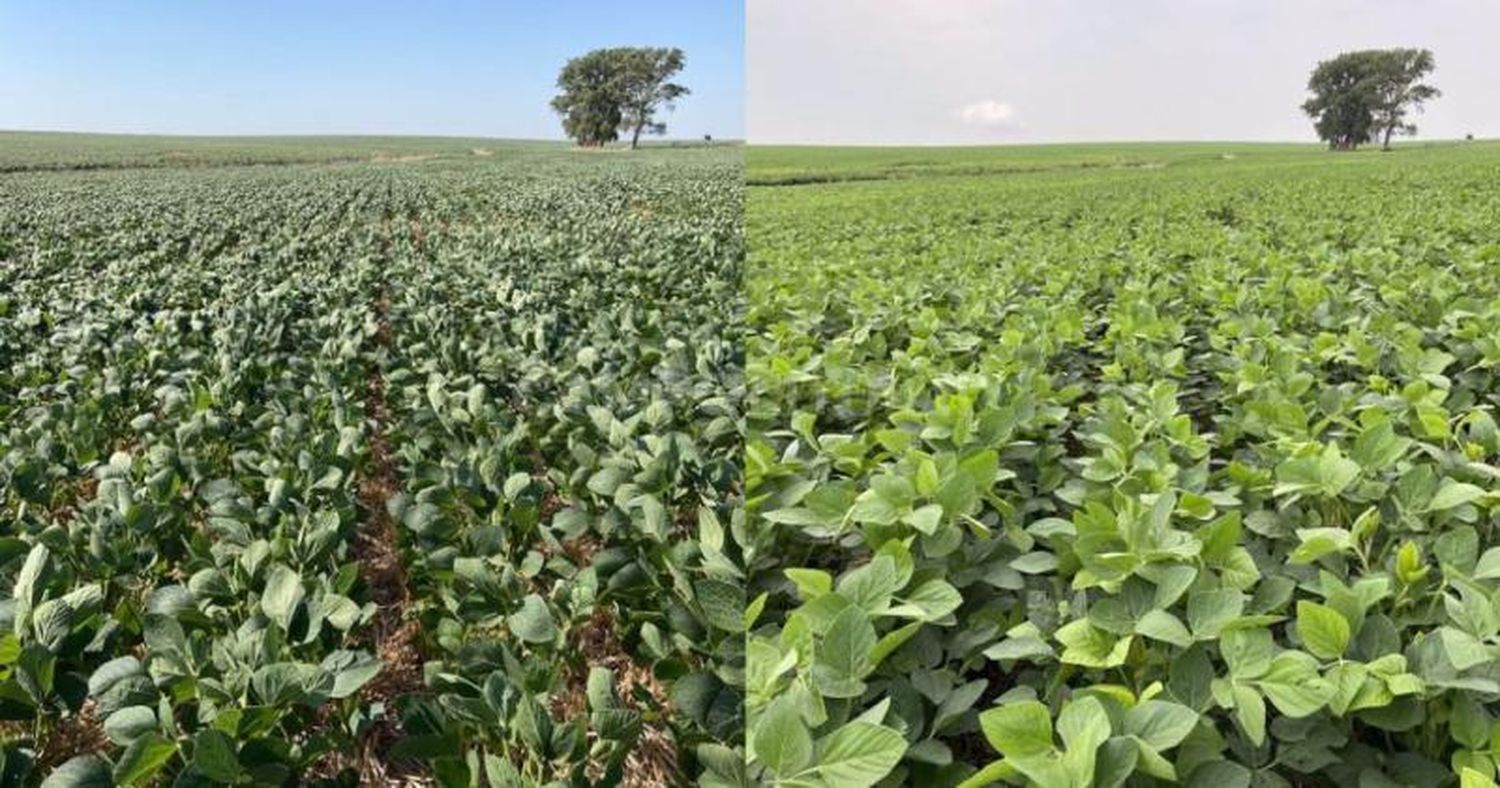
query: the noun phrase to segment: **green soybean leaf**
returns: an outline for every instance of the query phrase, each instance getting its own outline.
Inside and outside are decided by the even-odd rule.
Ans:
[[[261,607],[266,616],[284,630],[289,630],[293,619],[305,595],[301,575],[284,565],[278,564],[273,566],[267,579],[265,589],[261,599]]]
[[[223,783],[234,783],[242,772],[233,741],[223,732],[212,729],[205,729],[193,737],[192,764],[194,769],[207,778]]]
[[[865,612],[857,607],[851,606],[846,608],[836,617],[825,635],[822,647],[818,650],[817,661],[821,682],[823,674],[851,686],[864,686],[857,681],[863,678],[872,667],[870,656],[877,644],[877,638],[874,628]]]
[[[1460,777],[1460,788],[1499,788],[1493,778],[1473,768],[1465,767],[1462,771]]]
[[[694,586],[694,591],[708,623],[717,628],[729,632],[736,633],[745,631],[746,626],[744,615],[746,601],[743,585],[713,579],[699,580]]]
[[[1120,637],[1095,626],[1085,618],[1063,625],[1053,636],[1065,647],[1059,659],[1066,663],[1095,668],[1108,668],[1123,665],[1133,639],[1129,636]]]
[[[1046,706],[1036,701],[1020,701],[987,710],[980,715],[981,728],[986,738],[996,750],[1007,757],[1039,755],[1053,750],[1052,721]]]
[[[1349,623],[1342,614],[1329,607],[1302,599],[1297,605],[1297,627],[1298,633],[1307,649],[1318,657],[1329,660],[1341,657],[1349,645],[1351,634]]]
[[[1477,500],[1484,495],[1484,490],[1472,484],[1457,482],[1451,479],[1444,479],[1438,490],[1428,504],[1427,510],[1435,512],[1445,511]]]
[[[1500,578],[1500,547],[1494,547],[1486,550],[1480,557],[1474,569],[1474,579],[1491,579]]]
[[[130,786],[149,780],[158,773],[177,752],[175,744],[155,733],[143,735],[135,739],[120,756],[113,769],[113,778],[116,784],[122,786]]]
[[[1141,617],[1135,626],[1135,631],[1143,636],[1175,645],[1182,648],[1186,648],[1192,645],[1193,637],[1185,625],[1174,615],[1166,611],[1153,609]]]
[[[1147,700],[1139,703],[1127,711],[1124,721],[1124,729],[1126,733],[1137,737],[1155,751],[1170,749],[1183,741],[1196,725],[1199,718],[1198,714],[1188,707],[1167,701]]]
[[[1003,782],[1007,777],[1011,777],[1016,774],[1014,766],[1003,760],[998,760],[989,763],[959,784],[957,788],[984,788]]]
[[[1276,708],[1289,717],[1305,717],[1319,710],[1333,697],[1334,687],[1318,673],[1316,660],[1306,654],[1294,651],[1284,651],[1274,657],[1267,672],[1256,680],[1256,684]]]
[[[1261,695],[1254,688],[1234,683],[1232,687],[1233,704],[1236,718],[1250,741],[1258,746],[1264,743],[1266,735],[1266,707]]]
[[[554,640],[558,631],[556,623],[546,602],[538,594],[531,594],[524,599],[521,608],[507,618],[511,630],[523,641],[529,643],[548,643]]]
[[[820,744],[817,770],[824,784],[832,788],[866,788],[882,780],[900,761],[906,750],[906,742],[899,732],[881,725],[855,721],[842,726]]]
[[[784,777],[796,774],[812,763],[813,754],[813,742],[810,734],[789,697],[782,697],[772,704],[757,722],[752,738],[752,746],[756,758],[774,773]]]
[[[153,709],[147,706],[139,705],[122,708],[109,715],[103,725],[106,735],[117,745],[127,745],[140,736],[156,729],[158,720]]]
[[[1395,434],[1392,422],[1388,420],[1383,420],[1371,427],[1365,429],[1356,440],[1351,452],[1351,457],[1366,471],[1378,471],[1396,463],[1405,453],[1412,443],[1410,439],[1399,437]]]
[[[1289,560],[1294,564],[1304,564],[1313,562],[1329,554],[1347,551],[1352,547],[1352,537],[1349,531],[1341,528],[1321,527],[1319,528],[1298,529],[1297,534],[1301,542],[1291,555]]]
[[[1193,770],[1186,782],[1187,788],[1250,788],[1254,775],[1249,769],[1240,764],[1226,760],[1217,760],[1204,763]]]
[[[41,788],[112,788],[116,783],[112,773],[113,767],[109,761],[99,755],[84,755],[71,758],[56,769],[42,781]]]

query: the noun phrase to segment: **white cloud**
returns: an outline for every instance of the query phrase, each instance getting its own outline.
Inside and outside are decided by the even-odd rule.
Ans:
[[[1016,109],[1003,101],[995,101],[995,99],[986,99],[971,104],[966,104],[953,113],[969,126],[1009,126],[1016,115]]]
[[[956,117],[965,124],[970,125],[987,127],[1006,126],[1012,122],[1014,115],[1014,108],[1009,104],[997,100],[989,99],[966,104],[955,111]]]

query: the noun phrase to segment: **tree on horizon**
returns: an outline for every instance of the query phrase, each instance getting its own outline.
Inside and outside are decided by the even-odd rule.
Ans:
[[[583,147],[598,147],[619,140],[621,133],[629,133],[631,149],[636,149],[643,134],[664,135],[667,123],[657,120],[658,111],[675,109],[675,100],[690,94],[688,87],[670,81],[685,65],[685,55],[680,48],[618,47],[595,50],[569,60],[560,72],[557,83],[560,92],[551,102],[552,108],[561,115],[565,133]]]
[[[1319,138],[1327,142],[1331,150],[1355,150],[1359,145],[1381,139],[1383,150],[1389,150],[1392,136],[1398,133],[1414,137],[1418,128],[1410,120],[1411,113],[1422,111],[1425,102],[1442,95],[1438,89],[1421,81],[1436,68],[1432,51],[1426,49],[1399,48],[1345,52],[1329,60],[1319,62],[1310,76],[1307,88],[1313,95],[1301,107],[1312,119]]]

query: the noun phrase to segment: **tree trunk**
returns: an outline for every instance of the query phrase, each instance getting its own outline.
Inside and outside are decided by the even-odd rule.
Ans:
[[[1382,151],[1390,151],[1390,140],[1394,129],[1394,125],[1389,125],[1385,128],[1382,146]]]
[[[636,150],[638,146],[638,142],[644,125],[644,120],[636,124],[633,130],[631,142],[631,149]]]

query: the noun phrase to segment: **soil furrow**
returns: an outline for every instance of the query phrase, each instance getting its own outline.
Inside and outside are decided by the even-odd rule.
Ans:
[[[390,303],[389,290],[383,286],[371,305],[377,325],[371,341],[375,362],[370,371],[365,400],[365,417],[369,432],[369,458],[358,479],[358,501],[364,517],[353,547],[368,598],[376,607],[371,629],[373,650],[384,665],[380,674],[360,691],[360,698],[368,704],[381,704],[385,716],[375,721],[363,738],[358,760],[361,784],[417,784],[424,769],[420,763],[393,762],[385,756],[391,746],[403,736],[395,702],[402,696],[424,692],[419,624],[407,616],[411,600],[397,527],[389,512],[388,502],[402,490],[388,437],[391,419],[384,372],[384,357],[392,350],[394,337],[389,318]],[[380,244],[382,258],[389,258],[391,220],[388,216],[383,223]]]

